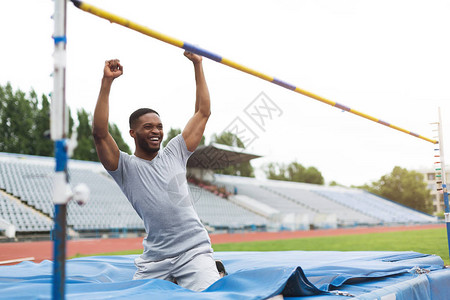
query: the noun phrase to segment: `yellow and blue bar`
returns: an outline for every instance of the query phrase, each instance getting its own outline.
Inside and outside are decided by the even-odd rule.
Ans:
[[[75,6],[82,10],[90,13],[114,23],[121,25],[164,42],[210,59],[217,62],[267,81],[324,103],[354,114],[372,121],[432,143],[437,144],[437,140],[431,139],[410,131],[384,121],[346,106],[302,89],[296,86],[274,77],[265,74],[247,67],[209,51],[198,47],[186,42],[168,36],[144,26],[140,25],[122,17],[113,14],[81,1],[75,0],[71,0]]]

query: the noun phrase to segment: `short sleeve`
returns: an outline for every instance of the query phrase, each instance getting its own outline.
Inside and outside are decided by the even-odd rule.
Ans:
[[[182,135],[179,133],[176,137],[169,141],[168,145],[166,147],[165,151],[176,156],[180,158],[183,165],[186,165],[187,161],[192,154],[194,152],[192,152],[188,150],[184,139]]]
[[[123,184],[124,172],[124,168],[125,162],[128,158],[129,160],[129,155],[124,152],[120,151],[120,153],[118,165],[117,169],[113,171],[107,170],[107,171],[113,178],[119,186],[120,187],[122,188]]]

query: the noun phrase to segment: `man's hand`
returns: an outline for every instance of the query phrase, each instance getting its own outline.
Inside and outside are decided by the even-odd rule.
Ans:
[[[103,77],[106,78],[113,80],[114,79],[122,75],[123,73],[123,67],[118,59],[113,59],[111,60],[105,61],[104,73]]]
[[[210,106],[210,97],[205,78],[202,65],[202,57],[185,50],[184,55],[193,62],[195,75],[196,89],[196,98],[194,114],[188,122],[182,133],[187,149],[192,152],[196,149],[200,142],[204,132],[206,124],[211,113]]]
[[[191,52],[187,51],[186,52],[185,50],[184,55],[195,64],[200,63],[202,60],[202,56],[200,56]]]
[[[109,108],[109,96],[113,80],[123,74],[123,68],[118,59],[116,59],[105,61],[103,79],[102,77],[100,91],[94,113],[92,125],[92,131],[98,156],[101,162],[106,169],[111,171],[117,169],[120,155],[120,151],[116,143],[108,130]]]

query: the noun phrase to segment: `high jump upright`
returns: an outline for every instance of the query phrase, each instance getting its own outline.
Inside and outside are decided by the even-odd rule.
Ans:
[[[51,106],[51,116],[50,121],[51,137],[55,145],[55,157],[56,163],[53,187],[54,217],[54,228],[52,234],[54,244],[53,255],[53,278],[52,299],[65,299],[65,270],[66,248],[66,217],[68,197],[67,193],[68,181],[68,174],[67,169],[68,155],[66,137],[67,139],[69,123],[68,119],[68,107],[66,106],[65,89],[66,57],[66,14],[67,4],[66,0],[54,0],[55,5],[55,9],[53,17],[54,21],[54,53],[53,88]]]
[[[444,214],[447,232],[447,240],[448,244],[449,256],[450,258],[450,213],[449,198],[448,193],[447,180],[446,167],[444,157],[443,131],[442,126],[442,121],[440,107],[438,112],[439,116],[438,129],[439,137],[438,135],[439,141],[439,148],[436,150],[439,150],[440,164],[440,168],[436,169],[436,173],[440,175],[440,181],[441,181],[444,204]]]

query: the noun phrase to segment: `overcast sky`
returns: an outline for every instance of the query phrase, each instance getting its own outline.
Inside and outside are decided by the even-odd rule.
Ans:
[[[267,1],[185,1],[91,0],[87,2],[178,39],[189,42],[242,64],[349,107],[430,138],[436,135],[430,123],[437,121],[439,106],[443,116],[445,144],[450,147],[450,124],[446,118],[450,113],[450,17],[450,1],[402,1],[322,0],[300,1],[287,0]],[[269,162],[291,162],[295,160],[304,165],[317,167],[328,183],[333,180],[345,185],[358,185],[377,180],[397,165],[410,169],[433,167],[435,146],[430,143],[351,114],[209,60],[204,59],[204,68],[211,96],[212,112],[205,134],[208,143],[212,134],[240,124],[254,133],[248,151],[264,156],[252,162],[257,169]],[[67,29],[67,100],[73,112],[82,108],[92,113],[97,99],[104,60],[118,57],[124,66],[124,75],[114,82],[111,96],[110,121],[118,124],[128,144],[134,149],[134,142],[128,134],[128,115],[139,107],[151,107],[159,112],[167,132],[171,127],[183,128],[194,111],[195,89],[192,63],[182,56],[182,50],[81,11],[68,2]],[[15,89],[48,94],[52,91],[53,47],[53,2],[49,0],[4,0],[0,2],[1,53],[0,85],[10,82]],[[271,105],[272,118],[259,119],[250,113],[262,98]]]

